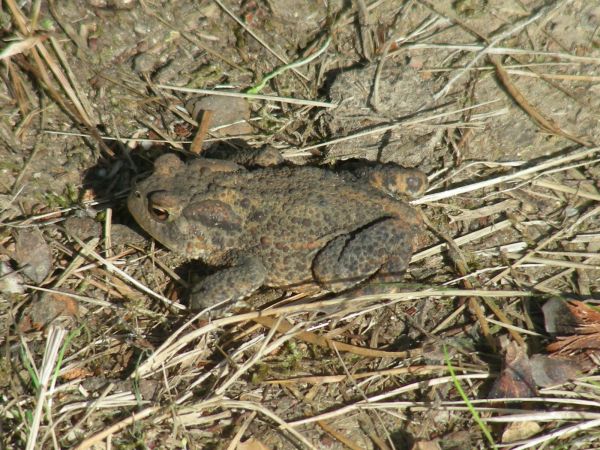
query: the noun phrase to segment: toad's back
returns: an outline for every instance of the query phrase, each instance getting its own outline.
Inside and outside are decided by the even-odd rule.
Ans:
[[[244,233],[239,245],[246,251],[259,256],[267,268],[269,275],[267,284],[277,286],[302,282],[311,277],[311,268],[314,257],[334,237],[344,234],[351,234],[371,224],[389,217],[400,219],[406,223],[406,232],[412,235],[420,221],[412,208],[405,203],[393,198],[368,184],[364,180],[342,175],[332,171],[313,167],[277,167],[233,174],[222,174],[216,177],[208,191],[213,191],[220,198],[234,199],[234,207],[244,218]]]

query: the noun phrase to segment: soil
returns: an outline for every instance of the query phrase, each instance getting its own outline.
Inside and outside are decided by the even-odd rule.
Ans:
[[[459,383],[480,409],[495,445],[506,444],[508,434],[522,441],[547,436],[565,426],[586,423],[572,411],[598,412],[596,385],[572,382],[574,370],[559,391],[537,386],[535,395],[563,402],[500,404],[489,399],[494,377],[516,383],[503,369],[502,339],[518,344],[519,361],[544,353],[555,337],[544,329],[542,306],[550,297],[597,302],[600,298],[600,166],[595,145],[600,141],[600,5],[589,1],[497,0],[344,2],[340,0],[150,1],[116,0],[25,2],[6,1],[0,9],[1,64],[0,105],[0,368],[0,448],[25,448],[29,440],[39,448],[362,448],[491,448],[489,440],[467,408],[455,385]],[[343,159],[365,159],[421,168],[429,175],[431,189],[416,205],[430,224],[406,276],[406,296],[340,302],[312,288],[298,294],[267,290],[248,300],[249,307],[226,317],[208,313],[193,317],[186,307],[188,289],[194,279],[215,270],[171,255],[139,230],[126,210],[125,199],[133,180],[148,175],[153,160],[168,150],[188,158],[203,107],[217,112],[212,128],[240,120],[234,127],[210,130],[202,148],[218,152],[271,147],[281,152],[288,164],[332,165]],[[308,58],[323,47],[329,36],[332,41],[316,59],[270,78],[260,95],[323,102],[320,106],[270,99],[206,101],[196,89],[244,93],[282,65]],[[530,433],[515,431],[508,414],[555,412]],[[566,438],[560,445],[590,448],[595,435],[588,430]],[[585,408],[565,401],[576,396],[597,403]],[[594,375],[594,362],[577,377]],[[578,349],[577,363],[592,356]],[[461,379],[449,375],[449,361]],[[596,327],[589,338],[600,342]]]

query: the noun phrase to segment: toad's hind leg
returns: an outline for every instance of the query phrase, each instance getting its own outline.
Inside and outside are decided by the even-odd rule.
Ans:
[[[354,232],[336,237],[325,246],[314,259],[313,266],[313,272],[315,279],[325,288],[334,292],[340,292],[358,284],[380,271],[388,275],[401,273],[405,270],[413,250],[413,245],[415,234],[414,230],[403,221],[397,218],[386,218],[368,225]]]

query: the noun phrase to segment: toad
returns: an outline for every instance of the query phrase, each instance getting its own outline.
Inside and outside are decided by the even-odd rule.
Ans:
[[[422,221],[416,210],[400,199],[399,195],[417,196],[423,193],[427,185],[427,176],[418,170],[404,169],[392,164],[364,165],[345,170],[306,166],[286,166],[264,167],[249,170],[231,161],[201,158],[185,163],[175,154],[164,154],[155,161],[153,175],[135,185],[128,199],[129,210],[141,227],[154,238],[172,251],[222,269],[206,277],[193,287],[190,298],[190,308],[197,309],[232,303],[247,297],[262,286],[290,289],[315,282],[323,288],[334,293],[341,292],[374,277],[396,281],[404,271],[415,248]]]

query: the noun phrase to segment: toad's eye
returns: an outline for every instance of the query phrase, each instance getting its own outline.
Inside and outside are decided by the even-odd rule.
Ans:
[[[167,191],[155,191],[148,194],[147,201],[147,205],[148,211],[152,218],[159,222],[166,222],[172,220],[174,212],[178,211],[178,205],[180,205],[180,199],[175,195]]]
[[[148,208],[148,209],[151,215],[152,215],[154,219],[160,222],[164,222],[168,221],[169,217],[169,212],[165,209],[158,206],[153,206],[150,202]]]

